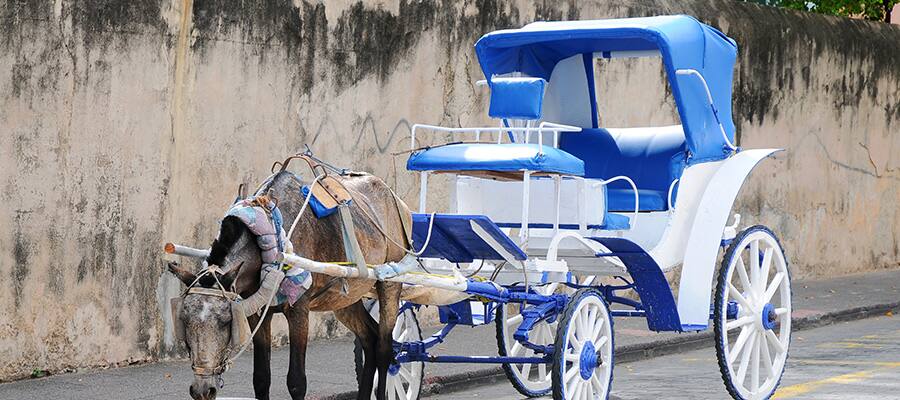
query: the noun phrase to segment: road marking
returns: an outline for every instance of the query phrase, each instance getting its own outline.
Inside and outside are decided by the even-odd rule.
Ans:
[[[778,390],[772,399],[785,399],[794,397],[812,392],[826,385],[833,384],[845,385],[859,382],[867,379],[878,373],[883,372],[889,369],[900,367],[900,363],[885,363],[890,365],[874,369],[835,376],[820,380],[803,383],[785,387]]]
[[[854,341],[841,341],[839,342],[829,342],[820,344],[815,347],[822,348],[827,348],[850,349],[881,349],[885,347],[880,344],[866,343],[862,343]]]
[[[844,365],[869,366],[891,368],[900,368],[900,362],[887,362],[865,361],[837,360],[802,359],[793,358],[789,360],[789,363],[796,363],[810,365],[838,365],[836,366]]]

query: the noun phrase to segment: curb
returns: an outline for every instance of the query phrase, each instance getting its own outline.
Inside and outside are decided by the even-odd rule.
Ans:
[[[713,345],[713,332],[708,330],[702,333],[681,337],[677,337],[653,342],[624,346],[616,350],[616,364],[630,363],[667,355],[681,353]],[[426,378],[421,389],[421,398],[434,394],[449,393],[478,386],[486,385],[507,380],[503,371],[499,366],[460,373]],[[898,302],[853,308],[793,319],[793,332],[802,331],[835,324],[841,322],[853,321],[883,315],[889,311],[900,310],[900,300]],[[347,391],[321,397],[322,400],[351,400],[356,398],[357,391]]]

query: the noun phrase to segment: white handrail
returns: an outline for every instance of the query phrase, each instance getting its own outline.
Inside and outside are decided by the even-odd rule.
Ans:
[[[667,198],[668,208],[670,212],[673,210],[673,206],[672,197],[675,185],[680,181],[677,177],[676,179],[672,181],[668,190]]]
[[[736,150],[737,148],[729,139],[715,107],[707,82],[701,73],[695,69],[676,69],[676,75],[685,75],[683,76],[692,75],[698,77],[703,85],[710,105],[713,109],[714,115],[719,126],[723,138],[728,146],[732,150]]]
[[[567,125],[559,124],[548,122],[542,122],[537,128],[533,127],[483,127],[461,128],[454,128],[423,124],[413,124],[411,131],[411,139],[410,150],[413,151],[417,148],[415,140],[417,130],[421,129],[439,132],[454,133],[474,133],[479,134],[483,132],[523,132],[528,133],[536,131],[540,133],[545,132],[553,132],[556,136],[561,132],[580,132],[583,128]],[[539,144],[543,144],[542,138],[539,134]]]
[[[624,180],[631,185],[634,192],[635,205],[635,209],[633,215],[633,219],[634,221],[631,225],[630,229],[634,230],[636,227],[637,219],[639,212],[639,197],[638,190],[635,183],[630,177],[624,176],[616,176],[607,180],[602,180],[600,184],[606,185],[612,182],[620,180]]]

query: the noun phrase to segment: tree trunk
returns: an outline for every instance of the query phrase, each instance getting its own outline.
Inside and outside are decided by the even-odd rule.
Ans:
[[[891,23],[891,19],[893,6],[893,1],[891,0],[882,0],[882,2],[884,9],[884,22],[889,23]]]

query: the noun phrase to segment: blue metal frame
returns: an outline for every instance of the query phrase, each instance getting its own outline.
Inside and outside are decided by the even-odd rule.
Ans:
[[[441,316],[446,325],[438,332],[423,341],[394,343],[397,363],[416,362],[496,364],[550,364],[555,345],[541,345],[530,342],[529,333],[540,321],[554,322],[562,312],[569,299],[569,295],[558,293],[543,295],[521,285],[500,286],[495,283],[468,279],[466,293],[486,301],[486,311],[510,303],[521,305],[522,322],[513,334],[513,338],[523,346],[534,351],[537,355],[529,357],[432,355],[428,350],[441,343],[457,325],[474,325],[477,321],[473,318],[468,300],[455,304],[441,307]],[[706,327],[685,326],[680,323],[673,296],[665,278],[656,262],[634,242],[620,238],[589,238],[602,244],[609,249],[610,253],[597,253],[596,257],[618,257],[626,266],[633,282],[621,276],[622,285],[579,285],[571,280],[559,283],[575,289],[590,288],[599,290],[608,304],[628,307],[611,311],[612,317],[638,317],[647,319],[649,329],[656,331],[688,331],[702,329]],[[737,316],[739,309],[736,303],[730,302],[727,311],[727,318],[732,319]],[[623,290],[634,290],[639,294],[640,302],[618,294]],[[401,312],[418,305],[407,303],[401,307]],[[540,283],[547,283],[546,273]]]

